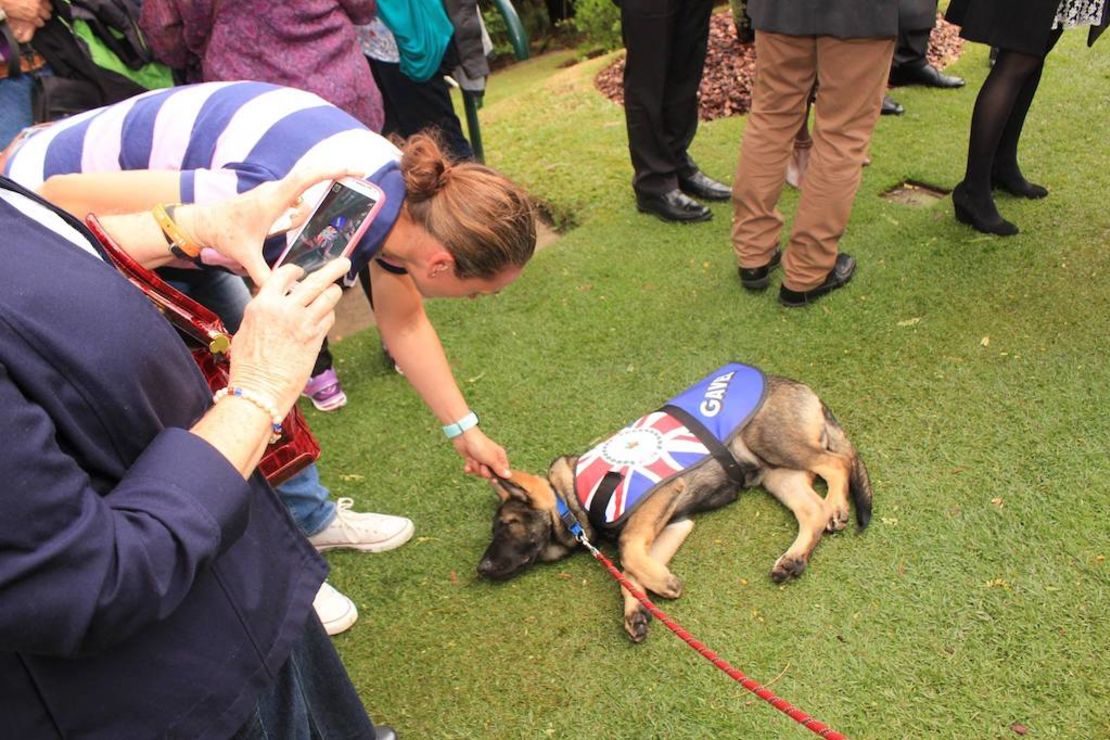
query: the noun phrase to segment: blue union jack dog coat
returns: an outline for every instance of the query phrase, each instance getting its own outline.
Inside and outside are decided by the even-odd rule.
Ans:
[[[580,457],[575,469],[575,491],[582,509],[587,512],[592,526],[604,529],[618,529],[636,507],[660,486],[709,459],[716,459],[738,486],[743,484],[744,472],[727,448],[728,443],[739,434],[763,403],[766,393],[766,379],[759,369],[738,362],[722,367],[653,412],[638,419]]]

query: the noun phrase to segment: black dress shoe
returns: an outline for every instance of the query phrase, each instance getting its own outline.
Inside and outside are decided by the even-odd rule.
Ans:
[[[952,191],[952,196],[956,219],[962,223],[970,225],[975,229],[983,233],[1004,236],[1010,236],[1018,234],[1019,230],[1017,226],[1001,217],[989,196],[985,200],[972,198],[967,192],[963,181]]]
[[[882,102],[881,113],[883,115],[902,115],[905,111],[903,106],[888,95],[884,95]]]
[[[740,280],[744,288],[753,291],[761,291],[768,287],[770,280],[770,274],[774,269],[778,267],[781,261],[781,249],[776,249],[772,257],[767,264],[759,267],[751,268],[738,268]]]
[[[636,194],[637,207],[640,212],[650,213],[665,221],[680,222],[696,222],[707,221],[712,218],[712,213],[708,208],[686,195],[677,188],[661,195],[652,195]]]
[[[679,189],[686,194],[710,201],[724,201],[731,199],[731,188],[707,176],[698,169],[692,175],[678,178]]]
[[[833,268],[828,274],[824,282],[818,286],[806,291],[796,291],[788,289],[784,284],[780,288],[779,301],[784,306],[793,308],[798,307],[803,307],[830,292],[847,284],[853,277],[857,262],[849,254],[839,253],[837,257]]]
[[[890,82],[894,85],[920,85],[939,88],[957,88],[966,85],[965,80],[959,77],[944,74],[931,64],[925,64],[919,66],[906,68],[900,67],[892,69],[890,75]]]

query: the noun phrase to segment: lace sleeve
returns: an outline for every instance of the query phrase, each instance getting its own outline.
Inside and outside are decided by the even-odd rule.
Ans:
[[[1101,20],[1104,14],[1107,0],[1061,0],[1052,28],[1071,28],[1084,25],[1097,25]]]

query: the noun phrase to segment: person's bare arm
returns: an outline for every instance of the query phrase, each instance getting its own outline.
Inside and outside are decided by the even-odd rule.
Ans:
[[[379,331],[390,352],[407,379],[442,424],[447,425],[460,420],[470,409],[456,382],[438,335],[425,313],[422,298],[408,276],[391,274],[372,261],[370,266],[371,278],[374,288],[374,312]],[[488,437],[476,426],[451,440],[457,452],[464,458],[466,472],[487,477],[492,473],[505,476],[511,471],[504,449]]]
[[[175,203],[180,201],[181,172],[166,170],[133,170],[127,171],[55,175],[47,179],[38,189],[38,194],[79,219],[83,219],[90,213],[101,215],[126,214],[149,210],[159,203]]]

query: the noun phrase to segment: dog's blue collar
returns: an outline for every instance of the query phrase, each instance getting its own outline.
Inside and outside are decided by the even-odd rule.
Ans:
[[[560,496],[556,495],[555,497],[558,515],[566,528],[577,541],[582,542],[585,537],[583,529],[577,518]]]

